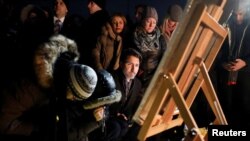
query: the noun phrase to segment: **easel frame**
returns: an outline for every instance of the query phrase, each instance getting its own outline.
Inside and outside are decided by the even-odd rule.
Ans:
[[[149,137],[174,127],[180,126],[184,121],[189,130],[195,130],[197,134],[191,138],[186,138],[186,140],[206,140],[206,136],[202,136],[194,119],[189,109],[191,106],[201,87],[216,118],[215,124],[228,124],[222,110],[214,89],[208,74],[208,72],[223,42],[227,35],[227,31],[218,22],[218,21],[223,12],[223,8],[227,0],[221,0],[218,4],[214,4],[208,7],[202,2],[200,1],[191,0],[186,7],[186,14],[176,30],[168,46],[170,47],[164,55],[146,92],[133,118],[141,127],[138,137],[139,140],[144,141]]]

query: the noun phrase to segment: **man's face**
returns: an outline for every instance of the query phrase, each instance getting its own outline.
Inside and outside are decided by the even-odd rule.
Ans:
[[[64,2],[63,0],[56,0],[54,5],[54,9],[56,17],[60,18],[66,16],[66,15],[68,11],[67,7]]]
[[[138,9],[136,9],[135,14],[135,18],[136,22],[140,22],[142,18],[143,8],[144,7],[138,7]]]
[[[139,69],[140,63],[140,61],[138,57],[132,56],[128,56],[126,60],[126,61],[121,64],[122,69],[125,76],[128,81],[132,79],[134,79],[134,78],[137,74]]]
[[[238,10],[233,13],[237,24],[241,24],[243,21],[245,17],[246,13],[246,11],[244,10]]]
[[[99,10],[98,5],[97,7],[97,3],[96,5],[93,1],[89,1],[87,7],[90,14],[94,14],[95,12]]]

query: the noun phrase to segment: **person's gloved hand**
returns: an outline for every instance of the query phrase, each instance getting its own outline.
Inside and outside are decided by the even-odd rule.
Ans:
[[[93,113],[96,120],[97,121],[99,121],[103,119],[104,118],[104,114],[105,110],[104,112],[104,107],[101,107],[94,109]]]

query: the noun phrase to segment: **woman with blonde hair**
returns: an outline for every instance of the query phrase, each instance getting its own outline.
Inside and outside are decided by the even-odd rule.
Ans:
[[[93,68],[96,70],[100,70],[104,69],[109,71],[112,70],[116,70],[119,66],[119,61],[122,49],[122,37],[121,35],[124,30],[127,21],[124,15],[119,13],[115,13],[106,24],[102,28],[102,32],[100,36],[98,37],[97,42],[95,47],[92,51],[92,55],[94,62]]]

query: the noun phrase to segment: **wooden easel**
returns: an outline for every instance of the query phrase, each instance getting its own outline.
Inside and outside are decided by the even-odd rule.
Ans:
[[[138,137],[139,141],[144,141],[149,137],[174,127],[179,126],[184,122],[190,131],[193,130],[197,133],[191,137],[187,137],[184,139],[199,141],[207,140],[207,135],[203,136],[200,132],[189,108],[190,108],[201,87],[216,118],[214,124],[227,124],[224,114],[222,110],[214,89],[209,77],[208,72],[224,40],[227,35],[227,31],[218,23],[219,18],[221,17],[226,0],[221,0],[217,3],[206,6],[202,1],[192,0],[187,4],[183,18],[175,32],[172,39],[168,45],[168,49],[165,53],[145,94],[133,118],[134,121],[141,125],[141,128]]]

